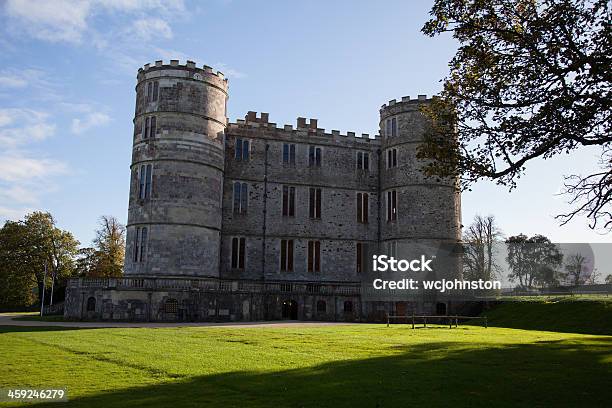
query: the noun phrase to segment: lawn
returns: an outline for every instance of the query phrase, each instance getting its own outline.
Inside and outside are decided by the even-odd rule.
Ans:
[[[430,407],[607,406],[612,398],[612,336],[603,336],[469,326],[412,329],[403,325],[353,325],[297,328],[203,328],[75,329],[11,327],[0,328],[0,387],[67,387],[71,407],[388,407],[417,406]]]
[[[487,316],[490,325],[500,327],[575,333],[612,335],[612,296],[586,297],[555,296],[557,297],[536,297],[504,302],[482,313]]]

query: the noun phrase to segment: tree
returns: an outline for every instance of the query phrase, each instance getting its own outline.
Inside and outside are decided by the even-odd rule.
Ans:
[[[96,252],[95,248],[90,247],[86,247],[78,250],[77,258],[75,264],[75,274],[79,276],[84,277],[92,276],[95,270],[97,263]]]
[[[494,216],[491,215],[484,217],[476,215],[471,225],[465,230],[463,238],[464,243],[463,266],[464,278],[472,280],[482,279],[485,280],[490,280],[494,278],[500,266],[495,261],[495,244],[500,241],[502,234],[501,230],[496,225]]]
[[[513,189],[531,160],[546,159],[590,146],[601,147],[601,171],[588,175],[570,175],[565,180],[565,191],[573,208],[569,213],[557,215],[563,225],[579,214],[588,217],[591,228],[612,229],[612,104],[610,67],[612,63],[612,36],[608,0],[435,0],[430,13],[432,17],[421,30],[431,37],[450,31],[459,43],[459,49],[449,64],[451,73],[444,79],[443,92],[422,110],[432,121],[418,156],[429,161],[425,173],[435,177],[459,176],[465,189],[478,180],[489,179]]]
[[[96,257],[97,259],[94,277],[118,277],[122,275],[125,255],[125,227],[114,216],[102,216],[100,219],[100,226],[96,232],[96,236],[94,240],[94,245],[96,249]]]
[[[559,283],[557,268],[562,264],[563,256],[556,245],[547,238],[541,235],[536,235],[530,238],[520,233],[518,236],[511,236],[506,241],[508,253],[506,259],[511,271],[508,276],[509,280],[513,282],[518,281],[520,287],[525,288],[532,288],[535,286],[553,286]]]
[[[49,284],[53,278],[62,279],[72,275],[74,271],[74,258],[77,252],[79,243],[70,232],[55,227],[55,221],[50,213],[40,212],[34,212],[27,215],[23,221],[13,222],[8,220],[2,228],[2,247],[0,264],[11,271],[11,276],[16,279],[23,279],[38,288],[39,301],[42,294],[44,284]],[[47,270],[47,280],[45,283],[45,266]],[[14,292],[13,296],[21,296]],[[18,290],[24,290],[21,286]]]
[[[565,265],[566,274],[565,275],[567,281],[571,284],[576,286],[585,283],[584,266],[586,259],[582,254],[578,253],[570,256],[567,261]]]
[[[608,284],[612,284],[612,274],[608,274],[605,279],[605,283]]]
[[[13,250],[22,241],[24,225],[8,221],[0,231],[0,309],[8,309],[26,307],[30,306],[34,300],[33,288],[35,286],[27,274],[22,273],[23,264],[17,257],[13,256]]]
[[[94,277],[118,277],[122,275],[125,252],[125,228],[114,216],[102,216],[99,221],[99,226],[96,231],[96,235],[93,241],[94,247],[83,248],[79,250],[79,257],[77,261],[77,268],[79,276]]]
[[[586,281],[587,284],[594,285],[600,283],[599,277],[600,279],[601,275],[601,274],[597,268],[594,268],[589,276]]]

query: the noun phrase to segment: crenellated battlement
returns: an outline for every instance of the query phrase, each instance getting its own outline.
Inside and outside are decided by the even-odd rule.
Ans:
[[[431,101],[431,98],[427,98],[427,95],[418,95],[416,99],[413,99],[409,96],[404,96],[399,100],[394,99],[389,101],[385,104],[382,105],[380,110],[381,112],[386,109],[402,104],[412,104],[416,105],[420,103],[425,103]]]
[[[234,123],[228,123],[228,130],[246,131],[253,130],[264,130],[275,132],[282,132],[291,137],[315,137],[326,138],[330,140],[363,142],[364,143],[377,145],[380,141],[380,136],[375,134],[373,138],[367,133],[362,133],[358,136],[355,132],[349,131],[343,134],[338,130],[332,130],[328,132],[324,129],[318,127],[318,119],[308,119],[298,116],[296,126],[288,124],[280,126],[275,123],[269,121],[269,113],[261,112],[258,117],[258,112],[249,111],[244,119],[239,119]]]
[[[187,70],[195,72],[205,76],[213,76],[227,83],[227,79],[221,71],[216,71],[211,67],[207,65],[203,65],[202,67],[198,67],[194,61],[188,60],[184,64],[180,64],[180,60],[170,60],[169,63],[164,63],[163,60],[157,60],[152,64],[148,63],[138,69],[138,77],[140,78],[142,74],[162,69],[172,69]]]

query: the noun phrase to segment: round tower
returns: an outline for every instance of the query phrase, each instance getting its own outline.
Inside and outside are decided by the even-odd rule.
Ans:
[[[172,60],[169,65],[157,60],[153,66],[148,64],[139,70],[137,77],[131,176],[126,245],[125,274],[130,276],[193,277],[216,277],[219,273],[222,186],[224,174],[224,133],[226,125],[227,78],[207,66],[199,69],[191,60],[181,66],[177,60]]]
[[[455,254],[444,258],[438,255],[454,251],[454,245],[461,240],[461,219],[460,196],[455,179],[438,179],[425,176],[421,171],[423,162],[417,159],[417,147],[422,143],[428,123],[426,117],[419,111],[419,105],[431,102],[423,95],[419,95],[418,99],[412,100],[408,97],[404,97],[399,101],[392,100],[380,109],[380,131],[382,136],[381,151],[381,251],[394,253],[400,258],[418,257],[422,254],[433,253],[440,261],[436,263],[441,267],[435,272],[436,278],[445,277],[457,277],[459,265]]]

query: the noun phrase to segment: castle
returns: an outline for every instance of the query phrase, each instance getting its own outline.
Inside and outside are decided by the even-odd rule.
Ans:
[[[124,278],[73,279],[68,284],[65,318],[170,321],[268,320],[273,319],[332,320],[360,321],[377,319],[384,313],[447,313],[448,303],[425,297],[415,301],[368,299],[364,294],[363,277],[368,275],[373,253],[395,254],[403,244],[456,243],[460,241],[460,196],[455,187],[455,180],[433,180],[420,173],[416,152],[428,123],[418,107],[430,101],[424,96],[390,101],[380,109],[380,137],[320,129],[316,119],[297,118],[296,126],[271,124],[267,113],[248,112],[244,119],[231,124],[225,116],[229,81],[209,67],[172,60],[166,65],[161,60],[138,70]]]

